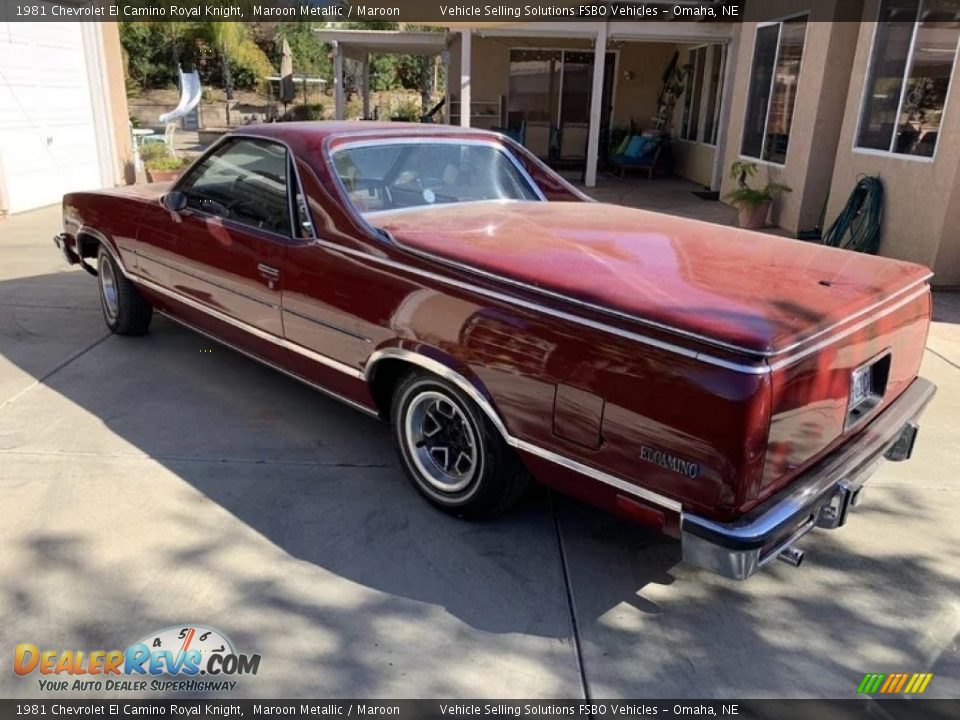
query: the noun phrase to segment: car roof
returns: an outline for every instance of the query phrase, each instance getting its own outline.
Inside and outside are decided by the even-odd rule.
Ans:
[[[471,135],[493,137],[496,133],[478,129],[447,125],[423,123],[370,121],[318,121],[314,122],[287,122],[249,125],[236,128],[232,133],[247,135],[254,135],[288,141],[324,140],[329,137],[346,137],[370,135],[380,136],[393,134],[404,137],[415,136],[458,136]]]

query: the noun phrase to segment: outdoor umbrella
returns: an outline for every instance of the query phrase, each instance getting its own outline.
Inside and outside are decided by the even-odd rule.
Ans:
[[[286,107],[294,98],[295,91],[293,73],[293,59],[290,47],[286,39],[284,39],[282,45],[282,52],[280,70],[280,100],[283,104],[286,112]]]

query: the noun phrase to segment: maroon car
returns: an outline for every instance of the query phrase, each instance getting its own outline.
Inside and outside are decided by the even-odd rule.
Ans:
[[[364,123],[289,123],[246,128],[222,137],[173,184],[68,194],[64,199],[64,232],[55,238],[66,258],[97,276],[105,321],[119,335],[146,333],[154,309],[392,425],[404,469],[417,490],[435,506],[462,517],[483,517],[505,510],[523,491],[529,478],[682,539],[684,560],[731,577],[745,578],[776,557],[798,565],[803,556],[793,543],[812,528],[841,526],[879,460],[909,458],[917,434],[916,420],[935,390],[917,376],[931,314],[930,272],[921,266],[591,201],[515,143],[497,134],[446,127]]]

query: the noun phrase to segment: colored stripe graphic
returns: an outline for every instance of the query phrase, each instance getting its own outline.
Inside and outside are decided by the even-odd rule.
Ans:
[[[857,693],[866,694],[920,694],[925,691],[933,677],[933,673],[866,673],[857,687]]]
[[[881,683],[885,677],[885,674],[871,673],[867,673],[863,678],[857,690],[858,693],[873,694],[879,689]]]

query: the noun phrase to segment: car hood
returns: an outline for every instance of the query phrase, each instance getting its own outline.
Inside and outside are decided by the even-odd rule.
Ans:
[[[157,183],[140,184],[101,189],[96,192],[99,194],[108,195],[116,197],[120,197],[147,200],[159,199],[168,191],[174,182],[155,182]]]
[[[694,220],[602,203],[547,203],[510,201],[469,203],[370,213],[367,220],[390,233],[400,245],[518,282],[542,292],[640,322],[664,326],[676,332],[753,354],[773,355],[853,315],[861,313],[931,274],[922,266]]]

